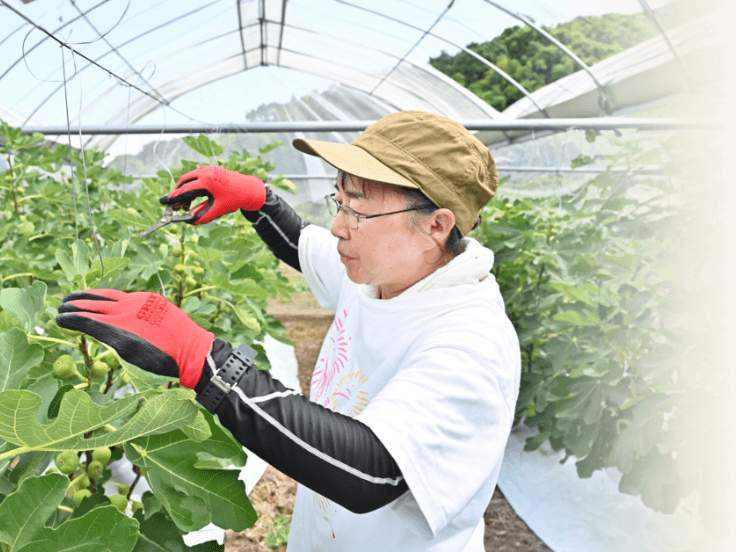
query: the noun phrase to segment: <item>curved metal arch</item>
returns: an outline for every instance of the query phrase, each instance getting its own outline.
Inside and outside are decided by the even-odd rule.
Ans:
[[[679,71],[678,75],[679,75],[686,90],[690,92],[694,92],[696,88],[693,83],[692,77],[681,57],[678,53],[661,23],[654,12],[645,0],[638,0],[644,11],[654,24],[662,36],[666,43],[674,58]]]
[[[536,102],[536,101],[525,88],[508,74],[486,59],[464,46],[455,43],[445,38],[430,32],[425,33],[442,41],[455,48],[458,48],[467,53],[493,70],[518,90],[534,104],[548,119],[549,117],[544,108]],[[337,2],[372,13],[403,25],[418,31],[425,32],[421,28],[401,20],[370,9],[352,4],[343,0],[336,0]]]
[[[238,31],[241,44],[241,51],[243,58],[244,65],[244,69],[247,71],[248,67],[246,55],[247,54],[246,50],[245,41],[243,35],[244,28],[243,23],[241,6],[241,2],[238,0],[236,0],[236,5],[238,21]]]
[[[283,42],[283,36],[284,28],[286,13],[286,7],[288,0],[282,0],[282,5],[281,20],[280,24],[281,26],[279,36],[279,43],[277,51],[277,65],[280,65],[280,53]]]
[[[455,0],[451,0],[446,9],[439,15],[435,21],[423,34],[390,71],[387,72],[369,94],[373,96],[373,93],[401,64],[416,47],[430,32],[441,20],[453,5]]]
[[[610,115],[613,111],[615,106],[610,103],[608,99],[603,86],[597,79],[588,66],[575,54],[555,38],[522,14],[511,11],[492,0],[485,0],[485,2],[491,5],[526,24],[554,45],[569,57],[585,71],[589,74],[599,91],[599,105],[605,114]]]
[[[327,62],[336,67],[343,67],[352,71],[356,71],[355,66],[343,66],[330,59],[310,55],[297,51],[282,47],[283,51],[296,55]],[[170,102],[180,96],[221,79],[230,77],[238,73],[236,72],[212,80],[207,82],[203,82],[171,98]],[[416,90],[393,82],[393,85],[405,92],[423,100]],[[158,107],[151,104],[153,107],[141,111],[135,115],[131,122],[137,121]],[[317,76],[325,76],[301,68],[293,67],[286,65],[279,65],[282,67],[299,70],[301,72],[313,74]],[[355,87],[341,81],[337,81],[343,86],[356,90],[362,93],[367,93],[366,91]],[[247,54],[260,50],[260,45],[247,51]],[[375,77],[374,74],[357,71],[359,73],[369,77]],[[409,63],[414,67],[422,71],[427,72],[425,68]],[[401,109],[383,98],[381,99],[386,102],[396,109]],[[232,56],[223,60],[230,59],[236,56]],[[389,53],[393,57],[398,57]],[[140,99],[145,101],[145,97]],[[243,55],[238,53],[237,56]]]
[[[163,24],[159,25],[140,34],[120,44],[117,48],[121,48],[137,40],[146,35],[156,31],[196,12],[213,4],[209,4],[206,6],[197,8]],[[37,106],[31,114],[27,116],[27,121],[31,119],[36,112],[40,109],[57,93],[64,87],[63,82],[54,90],[41,102]],[[235,29],[224,33],[201,42],[202,44],[212,40],[216,40],[239,31],[239,29]],[[94,59],[96,63],[114,52],[109,51]],[[78,73],[80,74],[94,65],[89,64],[79,69]],[[159,101],[162,105],[167,105],[170,103],[165,97]],[[249,28],[258,24],[255,23],[244,28]],[[77,75],[73,75],[69,80],[73,79]]]
[[[438,76],[425,67],[406,60],[391,52],[383,50],[379,48],[360,43],[319,30],[300,26],[288,23],[284,23],[284,26],[296,30],[317,35],[346,44],[360,47],[361,48],[372,52],[376,52],[391,58],[406,62],[413,67],[431,75],[436,78]],[[292,52],[294,51],[281,47],[286,51],[303,55],[301,52]],[[323,60],[334,64],[333,60],[327,60]],[[274,21],[267,21],[270,23],[277,23]],[[351,66],[352,71],[356,69]],[[314,58],[318,60],[322,58]],[[341,83],[346,85],[348,83]]]

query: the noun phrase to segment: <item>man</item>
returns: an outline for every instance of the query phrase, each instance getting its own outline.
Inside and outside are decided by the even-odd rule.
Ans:
[[[483,551],[483,514],[493,494],[513,418],[520,377],[519,344],[491,271],[494,254],[466,236],[478,220],[481,209],[497,191],[498,179],[493,159],[487,148],[457,122],[429,113],[409,111],[383,117],[349,145],[297,139],[293,146],[305,153],[319,156],[340,170],[335,193],[326,198],[336,217],[330,231],[305,223],[258,179],[213,167],[202,167],[185,175],[161,203],[169,204],[207,195],[209,200],[192,210],[198,225],[240,208],[276,256],[302,272],[322,306],[336,310],[336,318],[325,340],[314,371],[310,400],[252,366],[253,350],[242,346],[236,350],[196,325],[181,311],[158,294],[92,290],[72,293],[59,308],[58,325],[82,331],[115,348],[124,359],[152,372],[181,378],[246,448],[299,482],[288,551]]]

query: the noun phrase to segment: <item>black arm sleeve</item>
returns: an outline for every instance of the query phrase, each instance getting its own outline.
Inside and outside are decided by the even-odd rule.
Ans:
[[[321,495],[355,513],[366,513],[387,505],[408,490],[407,484],[395,460],[368,426],[350,417],[332,411],[312,402],[299,392],[288,389],[268,373],[252,367],[244,373],[237,386],[227,394],[215,411],[220,421],[242,445],[280,471]],[[217,368],[224,364],[232,351],[231,344],[215,339],[211,355]],[[206,362],[203,374],[195,390],[198,394],[202,392],[214,373]]]
[[[302,229],[309,224],[304,222],[294,210],[280,197],[273,192],[271,188],[267,186],[265,203],[259,211],[247,211],[240,209],[243,216],[252,223],[255,230],[264,242],[276,257],[301,273],[298,255],[298,240]]]

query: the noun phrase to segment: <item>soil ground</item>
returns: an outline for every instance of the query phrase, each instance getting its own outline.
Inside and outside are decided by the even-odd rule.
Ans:
[[[288,328],[287,336],[293,343],[298,366],[298,375],[302,392],[308,397],[312,373],[323,340],[332,322],[334,314],[328,311],[322,310],[312,294],[308,292],[293,293],[291,302],[273,301],[268,310]],[[227,531],[225,541],[225,552],[284,552],[287,546],[269,547],[263,542],[281,516],[292,516],[297,482],[269,466],[264,475],[251,493],[250,498],[259,517],[255,527],[239,533]],[[497,487],[484,516],[485,522],[485,550],[497,552],[538,552],[550,550],[527,526],[516,514]],[[283,264],[282,272],[296,282],[301,281],[301,275]]]

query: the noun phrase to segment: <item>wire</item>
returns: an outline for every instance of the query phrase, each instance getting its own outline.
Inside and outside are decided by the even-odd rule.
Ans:
[[[163,102],[149,93],[137,86],[120,77],[111,70],[104,67],[83,54],[77,51],[67,43],[59,39],[51,33],[39,25],[35,23],[16,9],[6,3],[5,0],[0,0],[1,3],[19,16],[62,46],[67,48],[74,54],[78,55],[91,64],[106,72],[120,81],[126,83],[140,92],[158,103],[163,104]]]

